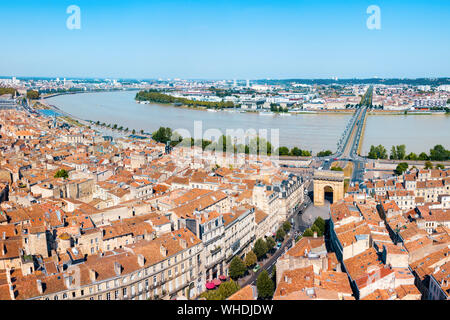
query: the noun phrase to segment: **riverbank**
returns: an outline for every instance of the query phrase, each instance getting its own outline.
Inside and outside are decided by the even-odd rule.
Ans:
[[[61,92],[46,94],[41,94],[41,99],[46,99],[58,96],[64,95],[68,95],[88,93],[95,93],[112,92],[131,91],[138,91],[142,89],[98,89],[100,90],[90,91],[69,91]]]

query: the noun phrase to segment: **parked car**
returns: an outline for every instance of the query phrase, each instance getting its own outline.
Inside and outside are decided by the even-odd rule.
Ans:
[[[277,249],[280,249],[282,245],[281,241],[280,243],[279,241],[277,244]]]
[[[255,272],[255,273],[261,268],[259,264],[256,264],[254,268],[253,267],[253,272]]]

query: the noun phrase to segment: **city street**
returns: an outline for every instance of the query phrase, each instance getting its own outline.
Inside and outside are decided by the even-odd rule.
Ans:
[[[329,209],[330,203],[326,201],[326,205],[323,207],[313,207],[311,199],[307,196],[305,196],[305,200],[300,206],[295,214],[291,217],[293,220],[292,228],[288,235],[283,242],[281,248],[277,250],[270,256],[263,260],[258,262],[262,268],[255,273],[251,270],[248,270],[249,274],[238,281],[241,287],[251,284],[256,285],[256,281],[259,274],[266,269],[270,276],[278,258],[291,248],[295,241],[296,236],[302,233],[313,224],[316,218],[320,216],[324,219],[328,219],[329,215]]]

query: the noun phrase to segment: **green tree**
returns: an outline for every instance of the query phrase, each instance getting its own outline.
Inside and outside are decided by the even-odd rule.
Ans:
[[[258,297],[263,299],[267,299],[272,297],[274,293],[274,283],[270,278],[266,270],[263,270],[258,277],[257,280],[256,284],[258,293]]]
[[[214,301],[223,300],[218,291],[219,290],[213,290],[209,291],[206,291],[201,294],[200,297],[205,298],[207,300]]]
[[[424,165],[424,168],[427,169],[431,169],[433,168],[433,164],[429,161],[426,161]]]
[[[423,152],[419,154],[418,160],[424,161],[429,160],[429,159],[428,155],[424,152]]]
[[[306,157],[310,157],[312,154],[312,152],[311,151],[303,150],[302,151],[302,156]]]
[[[437,169],[444,170],[445,168],[446,167],[442,164],[438,164],[434,167]]]
[[[57,171],[54,176],[56,178],[62,178],[67,179],[68,177],[68,173],[65,169],[61,169]]]
[[[221,283],[218,289],[217,290],[219,295],[221,299],[219,300],[225,300],[229,297],[241,289],[238,283],[232,280],[229,281]]]
[[[258,260],[265,256],[268,251],[267,245],[265,241],[263,239],[259,238],[255,243],[253,250],[253,251],[256,255]]]
[[[387,154],[387,150],[383,147],[385,146],[379,145],[377,148],[377,154],[379,159],[386,159],[388,158]]]
[[[297,147],[295,147],[291,149],[290,154],[293,156],[302,156],[302,150]]]
[[[400,175],[401,175],[405,172],[406,172],[409,166],[408,163],[403,162],[403,163],[398,164],[395,170],[394,171],[395,174],[399,176]]]
[[[319,237],[322,236],[323,236],[323,232],[322,231],[317,225],[313,224],[311,227],[311,231],[312,231],[314,235],[314,231]]]
[[[391,150],[390,159],[392,160],[396,160],[398,159],[395,146],[392,146]]]
[[[282,226],[283,229],[286,233],[290,231],[291,227],[291,223],[289,221],[285,221]]]
[[[386,159],[388,158],[386,149],[382,145],[376,146],[374,146],[372,145],[368,154],[368,157],[371,159]]]
[[[271,276],[271,280],[275,283],[276,283],[276,266],[274,266],[272,272]]]
[[[403,143],[403,145],[400,145],[396,146],[396,151],[397,159],[400,160],[404,160],[406,155],[406,147]]]
[[[450,151],[445,149],[442,145],[437,145],[432,149],[430,151],[430,160],[437,161],[446,161],[450,159]]]
[[[305,230],[302,236],[305,237],[313,237],[314,233],[311,229],[312,228],[309,228]]]
[[[283,241],[285,236],[286,236],[286,234],[284,230],[282,229],[284,228],[279,228],[276,233],[276,240],[279,241]]]
[[[1,87],[0,88],[0,95],[9,94],[13,96],[16,94],[17,90],[13,88]]]
[[[257,261],[257,257],[256,255],[253,251],[249,251],[246,255],[245,257],[245,261],[244,261],[247,268],[248,268],[254,265]]]
[[[266,240],[266,244],[268,251],[272,250],[275,247],[276,243],[274,239],[272,238],[274,237],[268,237]]]
[[[319,151],[321,152],[317,153],[317,157],[324,157],[332,155],[332,151],[328,150],[324,151]]]
[[[411,152],[410,154],[406,156],[406,160],[418,160],[418,157],[415,153]]]
[[[38,91],[34,90],[28,90],[26,94],[28,99],[39,99],[40,95]]]
[[[370,150],[368,154],[368,158],[371,159],[378,159],[377,157],[377,153],[375,147],[376,146],[371,145]]]
[[[171,128],[160,127],[158,130],[152,133],[152,138],[156,141],[165,144],[168,142],[170,142],[172,137],[172,132]]]
[[[236,256],[231,261],[229,269],[230,277],[234,279],[238,279],[240,277],[244,275],[247,269],[244,263],[240,257]]]
[[[289,154],[289,149],[286,147],[282,147],[278,148],[278,154],[281,156],[288,156]]]
[[[324,219],[320,217],[317,217],[313,225],[317,227],[319,231],[318,234],[318,235],[322,236],[325,233],[326,223]]]
[[[331,171],[343,171],[343,168],[342,168],[338,166],[334,166],[336,167],[331,167]]]
[[[138,101],[148,101],[160,103],[173,103],[190,106],[196,107],[200,106],[208,108],[222,109],[223,108],[230,108],[234,107],[234,103],[230,101],[225,102],[221,101],[220,102],[200,101],[191,100],[186,98],[180,98],[158,92],[157,90],[151,89],[146,91],[141,91],[136,94],[135,99]]]

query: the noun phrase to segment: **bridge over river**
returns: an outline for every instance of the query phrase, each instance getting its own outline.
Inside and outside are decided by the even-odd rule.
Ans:
[[[362,135],[363,135],[368,108],[372,104],[373,92],[373,86],[370,86],[361,100],[360,106],[350,120],[342,136],[338,142],[336,153],[325,159],[322,167],[325,170],[329,170],[332,166],[333,162],[349,162],[353,163],[353,170],[351,180],[353,182],[363,182],[364,167],[367,160],[363,157],[359,156],[358,152],[361,142]]]

